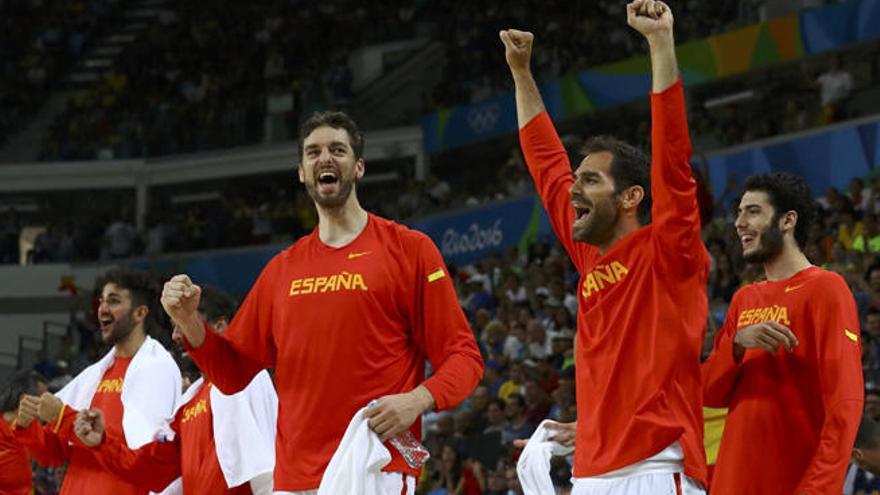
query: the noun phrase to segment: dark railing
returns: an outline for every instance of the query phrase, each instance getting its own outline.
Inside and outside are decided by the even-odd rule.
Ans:
[[[50,321],[43,321],[43,326],[42,337],[23,336],[19,336],[18,349],[17,356],[10,353],[0,353],[2,357],[10,356],[15,360],[17,369],[30,369],[42,359],[47,358],[54,358],[58,356],[63,349],[64,339],[68,332],[69,325],[65,323],[54,322]]]

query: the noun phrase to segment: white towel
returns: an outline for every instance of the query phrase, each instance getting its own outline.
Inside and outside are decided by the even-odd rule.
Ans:
[[[352,418],[339,445],[329,463],[325,471],[318,490],[318,495],[384,495],[381,471],[391,460],[391,454],[378,437],[369,427],[368,420],[364,415],[367,408],[362,408]]]
[[[275,390],[268,372],[264,370],[259,372],[245,389],[233,395],[225,395],[213,386],[210,392],[211,410],[216,454],[228,488],[236,487],[264,473],[274,472],[275,458],[275,441],[277,421],[278,401]],[[200,378],[190,386],[179,400],[174,413],[188,403],[204,385],[204,378]]]
[[[552,421],[544,420],[538,427],[530,438],[517,463],[517,471],[521,486],[525,495],[556,495],[550,475],[550,460],[553,455],[562,456],[567,455],[574,451],[574,447],[567,447],[548,439],[557,432],[546,428],[547,423]]]
[[[172,417],[182,388],[180,371],[170,353],[158,342],[148,336],[133,358],[124,377],[121,393],[123,408],[122,426],[127,445],[133,450],[151,442]],[[100,360],[84,370],[55,395],[71,408],[81,410],[89,408],[98,386],[105,373],[114,364],[115,346]]]

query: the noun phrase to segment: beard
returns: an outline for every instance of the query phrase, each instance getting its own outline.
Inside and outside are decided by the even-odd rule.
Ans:
[[[316,204],[326,209],[337,209],[341,207],[345,204],[352,192],[357,181],[355,177],[347,177],[340,175],[337,182],[338,186],[336,192],[329,195],[323,195],[319,190],[319,183],[316,177],[311,181],[305,181],[306,188],[309,195]]]
[[[743,259],[750,263],[764,263],[776,257],[782,252],[784,243],[782,230],[778,227],[778,219],[774,219],[771,223],[760,232],[758,237],[759,241],[759,246],[749,253],[743,253]]]
[[[610,198],[593,203],[593,208],[590,213],[590,217],[588,223],[580,228],[574,228],[572,233],[574,241],[584,242],[589,244],[598,246],[606,243],[611,240],[614,234],[614,228],[618,222],[620,216],[620,212],[617,206],[617,196],[615,195]]]
[[[102,339],[104,344],[112,346],[126,339],[132,332],[134,328],[134,324],[132,320],[133,311],[131,311],[118,320],[114,322],[112,331],[105,338],[102,333]]]

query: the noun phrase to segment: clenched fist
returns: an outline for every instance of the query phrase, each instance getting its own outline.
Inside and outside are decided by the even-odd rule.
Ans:
[[[201,288],[193,283],[188,276],[183,274],[174,276],[164,285],[161,300],[164,309],[174,322],[176,334],[178,338],[182,335],[194,347],[199,347],[204,342],[205,331],[198,313],[198,309],[201,293]]]
[[[100,444],[103,440],[105,429],[105,424],[102,412],[98,409],[88,409],[79,412],[74,423],[74,432],[79,439],[86,445],[90,447],[94,447]]]
[[[674,21],[671,10],[664,2],[657,0],[635,0],[627,5],[627,21],[630,26],[650,40],[658,35],[662,36],[671,35]]]
[[[161,300],[163,307],[170,317],[176,322],[183,321],[191,317],[196,314],[200,300],[201,290],[199,286],[194,284],[186,274],[176,275],[164,284]]]
[[[500,38],[505,47],[505,57],[512,72],[523,71],[528,71],[530,68],[530,61],[533,43],[534,39],[534,35],[530,32],[509,29],[500,31]]]
[[[23,395],[19,402],[18,414],[16,420],[16,424],[24,428],[29,427],[33,420],[39,417],[40,397],[29,395]]]

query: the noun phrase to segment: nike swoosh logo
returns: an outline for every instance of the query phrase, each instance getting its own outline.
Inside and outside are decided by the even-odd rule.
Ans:
[[[794,291],[802,287],[803,287],[804,284],[799,284],[801,285],[793,286],[787,286],[785,287],[785,291],[786,293]]]
[[[365,252],[349,253],[348,255],[348,259],[352,259],[364,256],[369,254],[373,251],[367,251]]]
[[[858,342],[858,335],[855,333],[847,329],[844,330],[846,336],[851,340],[854,342]]]

